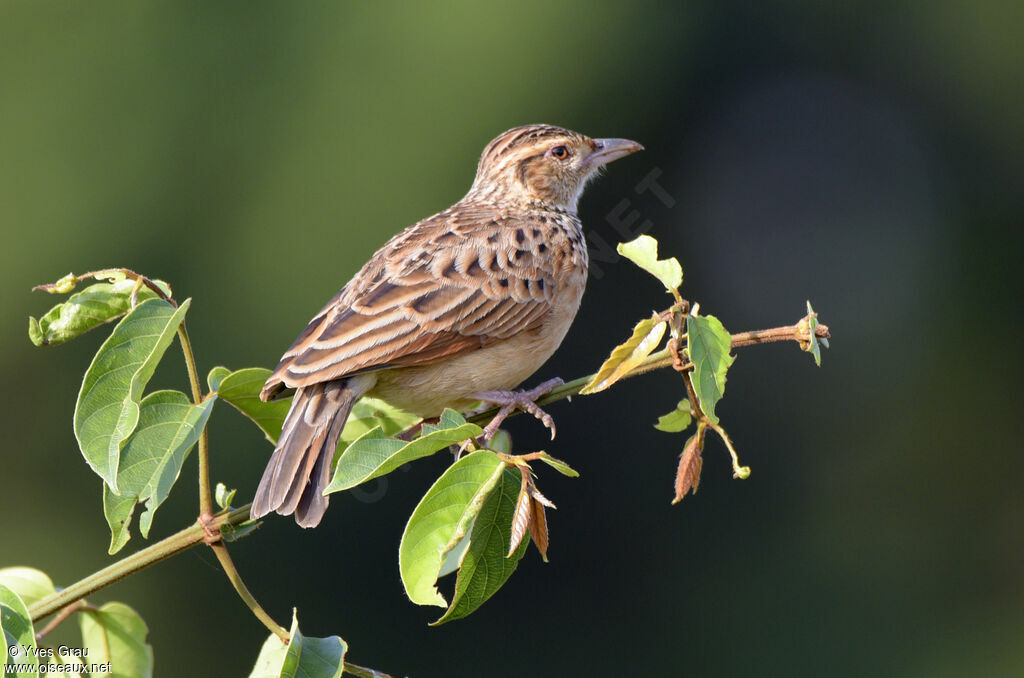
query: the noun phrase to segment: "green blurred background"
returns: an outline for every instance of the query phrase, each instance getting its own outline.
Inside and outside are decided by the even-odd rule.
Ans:
[[[754,474],[734,481],[724,449],[710,444],[700,494],[670,507],[672,478],[683,439],[650,428],[681,396],[678,377],[662,372],[553,409],[561,435],[551,444],[537,423],[518,417],[511,426],[520,450],[546,448],[583,472],[578,481],[542,472],[541,487],[560,507],[551,516],[551,564],[530,552],[509,584],[470,619],[428,629],[439,612],[410,605],[399,586],[396,553],[405,518],[445,463],[439,456],[360,493],[335,497],[323,528],[307,533],[278,518],[232,549],[252,589],[280,621],[297,605],[306,633],[344,635],[353,661],[398,675],[1024,676],[1024,501],[1019,487],[1022,312],[1018,271],[1024,191],[1024,5],[1018,2],[903,2],[475,3],[48,3],[8,0],[0,4],[0,224],[3,240],[1,366],[5,379],[2,511],[7,532],[0,564],[32,564],[65,585],[109,562],[99,485],[76,449],[70,421],[79,380],[105,331],[47,351],[28,344],[25,317],[43,313],[55,300],[28,289],[73,271],[124,265],[171,282],[179,298],[195,297],[188,321],[201,367],[272,365],[308,319],[391,233],[456,201],[470,184],[478,153],[495,134],[518,124],[550,121],[595,135],[633,137],[649,150],[616,164],[589,192],[580,211],[593,243],[624,240],[608,214],[638,214],[631,230],[648,230],[685,265],[684,292],[735,331],[793,323],[809,297],[835,334],[821,370],[792,345],[742,349],[719,412]],[[237,600],[210,554],[196,548],[92,597],[131,603],[149,623],[159,676],[245,676],[266,633]],[[574,330],[537,379],[590,373],[640,316],[667,302],[657,283],[631,267],[596,255],[591,283]],[[258,432],[223,406],[212,417],[213,475],[250,497],[270,450]],[[155,537],[167,535],[195,518],[194,461],[190,458],[178,489],[156,518]],[[153,386],[185,387],[175,348]],[[672,200],[635,189],[653,170]]]

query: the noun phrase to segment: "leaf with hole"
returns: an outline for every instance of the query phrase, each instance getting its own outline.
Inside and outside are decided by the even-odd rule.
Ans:
[[[642,235],[630,242],[618,244],[617,249],[618,253],[632,261],[662,282],[668,292],[676,293],[682,283],[683,275],[682,269],[677,259],[673,257],[661,260],[657,258],[658,243],[656,239],[648,235]]]
[[[116,495],[118,491],[117,478],[121,450],[137,426],[142,393],[185,316],[191,300],[185,300],[177,309],[161,299],[150,299],[138,305],[121,320],[96,354],[85,375],[76,406],[74,421],[75,434],[85,459]]]

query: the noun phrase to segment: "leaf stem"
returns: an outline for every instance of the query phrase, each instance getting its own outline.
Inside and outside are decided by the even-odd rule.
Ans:
[[[213,513],[213,502],[211,490],[209,464],[208,435],[205,426],[200,435],[198,446],[198,467],[200,515],[210,517]],[[193,401],[197,405],[202,402],[201,386],[193,350],[184,322],[178,326],[177,332],[184,356],[187,371],[191,388]]]
[[[84,601],[80,599],[62,608],[54,617],[43,629],[36,633],[35,637],[37,644],[46,636],[73,614],[83,609],[88,609],[92,607]]]
[[[244,583],[228,552],[226,545],[221,541],[210,546],[239,596],[257,618],[274,634],[280,638],[283,642],[287,643],[290,637],[288,630],[277,624],[255,599]]]
[[[46,597],[30,607],[29,611],[32,621],[36,622],[79,600],[92,593],[108,586],[138,571],[203,542],[206,534],[205,527],[198,522],[144,549],[125,557],[69,586]],[[224,524],[238,525],[249,520],[250,504],[215,516],[209,524],[217,529]]]

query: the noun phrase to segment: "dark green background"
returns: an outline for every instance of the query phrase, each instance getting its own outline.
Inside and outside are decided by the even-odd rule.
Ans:
[[[0,4],[0,190],[3,409],[2,564],[32,564],[65,585],[109,562],[99,485],[76,449],[70,422],[78,383],[104,330],[54,350],[31,347],[25,325],[54,301],[28,289],[72,271],[123,265],[172,282],[178,298],[195,297],[188,321],[201,367],[272,365],[308,319],[391,233],[456,201],[469,186],[479,150],[498,132],[521,123],[546,122],[642,142],[648,151],[618,163],[589,191],[580,211],[593,243],[623,240],[607,216],[623,199],[686,270],[684,292],[735,331],[793,323],[809,297],[835,335],[820,371],[792,345],[741,349],[719,412],[753,473],[748,481],[733,481],[725,451],[710,444],[700,494],[670,507],[672,477],[683,439],[650,428],[681,396],[678,377],[663,372],[552,409],[561,435],[551,444],[538,424],[519,417],[512,426],[520,450],[545,448],[582,471],[578,481],[542,469],[540,486],[555,503],[549,566],[531,551],[507,586],[470,619],[428,629],[440,612],[411,606],[400,589],[396,553],[404,520],[445,462],[429,459],[358,496],[335,496],[323,528],[307,533],[278,518],[232,549],[252,589],[279,621],[296,605],[308,635],[343,634],[354,661],[400,675],[1007,676],[1024,674],[1024,502],[1020,488],[1020,258],[1024,163],[1024,5],[1018,2],[722,3],[446,3],[44,3],[9,0]],[[149,622],[159,676],[245,676],[266,633],[237,600],[209,553],[196,549],[92,597],[125,600]],[[579,376],[593,370],[638,318],[668,301],[653,278],[599,259],[578,320],[559,353],[535,378]],[[270,450],[259,433],[220,405],[212,419],[213,475],[250,497]],[[190,457],[180,486],[156,518],[154,536],[167,535],[195,518],[194,462]],[[177,347],[153,385],[185,387]],[[654,169],[674,206],[634,187]]]

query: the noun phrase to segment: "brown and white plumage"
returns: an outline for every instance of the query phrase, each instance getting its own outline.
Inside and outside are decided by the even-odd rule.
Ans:
[[[561,342],[578,308],[586,282],[588,258],[575,205],[586,183],[604,164],[642,148],[633,141],[593,138],[550,125],[535,125],[509,130],[490,143],[483,151],[473,186],[464,198],[453,206],[400,232],[375,253],[350,282],[317,314],[292,345],[266,383],[260,397],[268,401],[286,389],[298,389],[281,436],[253,501],[254,518],[275,510],[285,515],[294,512],[300,526],[318,525],[328,502],[321,494],[327,483],[331,458],[353,402],[368,393],[424,417],[435,416],[446,407],[464,408],[474,401],[469,394],[514,388],[544,363]]]

